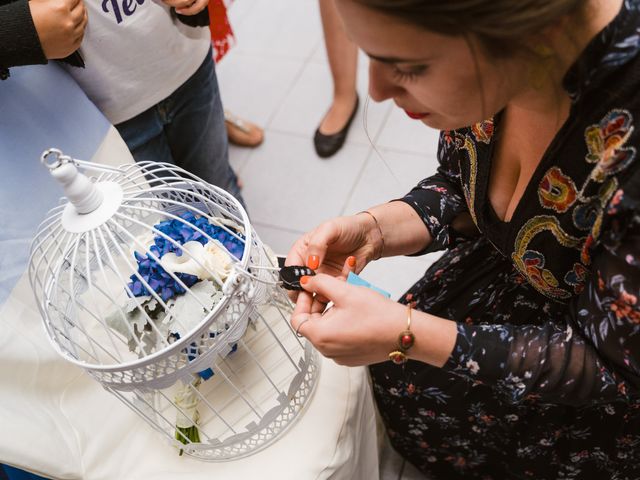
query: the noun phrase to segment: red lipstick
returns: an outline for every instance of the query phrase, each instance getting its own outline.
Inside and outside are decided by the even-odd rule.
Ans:
[[[417,120],[421,119],[429,115],[429,113],[418,113],[412,112],[405,110],[405,113],[411,118]]]

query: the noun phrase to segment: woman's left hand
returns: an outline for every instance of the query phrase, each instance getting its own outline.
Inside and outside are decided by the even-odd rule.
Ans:
[[[292,327],[301,335],[307,338],[321,354],[341,365],[352,366],[368,365],[388,360],[388,354],[396,348],[398,335],[406,326],[406,307],[368,288],[352,285],[326,274],[319,274],[302,279],[305,292],[300,292],[291,320]],[[333,302],[333,306],[325,311],[325,304],[314,299],[314,293]]]

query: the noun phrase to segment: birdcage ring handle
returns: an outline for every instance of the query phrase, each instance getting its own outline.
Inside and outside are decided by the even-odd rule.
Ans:
[[[45,166],[50,170],[54,170],[66,163],[72,163],[75,165],[77,165],[73,158],[65,154],[60,150],[56,148],[50,148],[45,150],[41,156],[41,163]]]

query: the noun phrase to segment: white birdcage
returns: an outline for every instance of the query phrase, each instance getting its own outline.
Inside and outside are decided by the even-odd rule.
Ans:
[[[32,245],[29,274],[47,334],[55,349],[67,360],[80,367],[142,417],[181,452],[205,460],[226,460],[248,455],[268,445],[291,424],[313,392],[319,366],[316,351],[293,331],[288,321],[293,307],[278,282],[277,261],[269,249],[261,243],[240,203],[224,191],[173,165],[142,161],[116,168],[75,160],[52,148],[44,153],[41,160],[63,186],[67,197],[42,223]],[[77,170],[96,173],[92,181]]]

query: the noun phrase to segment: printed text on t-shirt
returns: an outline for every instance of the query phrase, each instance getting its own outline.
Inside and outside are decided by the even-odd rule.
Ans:
[[[123,14],[127,17],[133,15],[137,7],[145,2],[145,0],[103,0],[102,5],[102,9],[105,13],[112,13],[115,15],[116,21],[119,25],[123,20]],[[110,12],[110,6],[112,10],[112,12]]]

